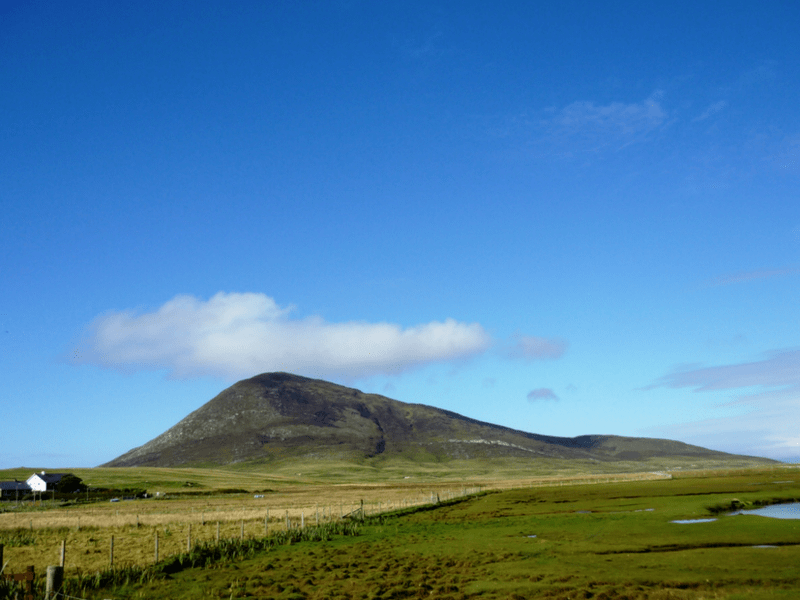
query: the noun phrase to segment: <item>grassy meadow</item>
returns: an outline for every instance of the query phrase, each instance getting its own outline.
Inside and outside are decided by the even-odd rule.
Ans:
[[[300,477],[251,475],[248,494],[184,495],[243,486],[234,473],[185,470],[92,470],[104,485],[142,487],[142,475],[164,487],[168,498],[60,506],[23,506],[0,514],[0,543],[5,543],[6,571],[21,572],[27,564],[35,564],[38,573],[59,560],[61,540],[66,539],[66,578],[108,569],[110,536],[115,538],[115,568],[153,568],[155,535],[158,531],[161,568],[99,589],[73,584],[71,595],[83,598],[615,598],[794,598],[800,596],[800,521],[724,515],[725,509],[800,499],[800,473],[792,466],[769,468],[648,474],[543,476],[511,480],[463,481],[441,480],[332,484],[304,481]],[[218,521],[222,539],[249,539],[264,539],[264,519],[269,508],[269,535],[284,533],[287,510],[296,530],[302,517],[307,530],[338,516],[358,508],[363,498],[368,514],[355,535],[329,535],[320,541],[286,540],[267,549],[251,544],[246,551],[204,560],[202,567],[162,568],[166,557],[186,551],[189,524],[193,546],[215,544]],[[708,523],[678,524],[672,520],[717,517]],[[432,495],[442,501],[430,506]]]
[[[402,479],[391,482],[326,484],[303,478],[300,473],[285,476],[211,469],[116,468],[112,469],[70,470],[93,488],[146,488],[151,498],[110,502],[86,502],[83,494],[75,494],[73,499],[51,501],[45,493],[43,501],[0,504],[0,542],[5,544],[4,558],[10,572],[20,572],[29,564],[42,574],[48,565],[59,565],[62,541],[66,543],[65,574],[95,572],[111,567],[111,538],[114,537],[113,566],[118,567],[150,565],[155,559],[155,538],[158,534],[159,558],[184,552],[188,543],[216,542],[219,529],[219,538],[251,538],[285,530],[287,517],[291,526],[314,525],[335,521],[361,508],[362,501],[367,515],[429,504],[482,490],[520,486],[575,485],[601,481],[668,477],[664,474],[645,473],[562,475],[509,480],[457,481],[421,477],[418,471],[413,479]],[[30,470],[0,473],[3,478],[25,478]],[[245,488],[247,492],[221,493]]]

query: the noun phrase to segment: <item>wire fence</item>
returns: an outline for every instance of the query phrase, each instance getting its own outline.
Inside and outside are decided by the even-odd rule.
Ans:
[[[131,569],[138,572],[175,557],[189,555],[198,547],[211,548],[227,541],[238,540],[245,548],[245,540],[266,539],[271,535],[319,527],[332,523],[379,516],[388,513],[462,498],[488,491],[527,488],[586,485],[672,478],[667,472],[545,478],[539,477],[528,480],[476,486],[451,486],[437,491],[421,492],[401,498],[353,502],[344,502],[275,508],[264,506],[193,507],[180,513],[168,509],[141,513],[98,511],[100,519],[94,520],[92,514],[48,516],[44,513],[27,516],[27,526],[13,532],[20,544],[6,549],[6,568],[12,560],[15,570],[29,564],[33,553],[39,556],[36,567],[40,573],[53,562],[41,550],[43,543],[60,548],[60,565],[85,582],[90,572],[96,572],[99,585],[101,572]],[[4,566],[2,544],[7,524],[0,519],[0,566]],[[73,591],[69,594],[62,591],[56,597],[84,600]],[[72,539],[56,541],[52,536],[69,531]],[[36,553],[26,552],[30,546],[38,546]],[[254,500],[261,500],[265,496],[256,494]]]

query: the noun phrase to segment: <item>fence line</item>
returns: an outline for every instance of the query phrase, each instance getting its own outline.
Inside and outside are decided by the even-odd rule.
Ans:
[[[195,511],[193,506],[189,514],[177,508],[173,511],[155,511],[146,509],[141,513],[120,514],[118,509],[113,515],[101,510],[99,515],[90,514],[89,519],[98,518],[105,522],[101,525],[87,524],[87,514],[54,516],[51,512],[34,515],[37,521],[48,521],[41,525],[34,522],[34,518],[26,517],[27,527],[31,532],[39,528],[52,529],[60,527],[73,528],[77,531],[94,527],[157,526],[191,522],[203,525],[210,521],[230,522],[234,521],[261,519],[271,508],[263,506],[216,507],[212,510]],[[447,486],[437,492],[423,493],[419,492],[402,500],[403,506],[417,506],[435,501],[437,494],[442,498],[451,498],[464,494],[467,489],[497,490],[536,487],[564,486],[671,478],[671,474],[660,472],[645,473],[587,476],[568,478],[563,477],[541,478],[505,483],[489,482],[467,488],[462,486],[457,489]],[[289,510],[290,518],[300,519],[303,511],[311,514],[311,507],[306,503],[291,503],[277,509]],[[19,514],[0,514],[0,530],[20,527]],[[327,512],[323,504],[319,518],[321,522],[334,520],[333,504],[327,504]],[[357,503],[353,501],[339,501],[339,517],[353,510]],[[395,510],[401,500],[386,500],[387,507]],[[373,501],[369,510],[373,513],[384,509],[376,507],[379,501]],[[319,505],[315,505],[315,515],[319,510]]]
[[[351,503],[340,502],[337,510],[330,504],[320,507],[318,503],[315,507],[297,506],[283,509],[283,516],[276,508],[266,507],[253,508],[244,512],[245,518],[241,517],[242,511],[224,516],[239,517],[238,537],[231,529],[232,519],[212,521],[206,511],[199,514],[200,522],[188,521],[149,525],[149,518],[141,515],[129,515],[127,524],[121,527],[153,528],[151,557],[154,562],[182,552],[180,539],[168,539],[183,530],[186,551],[190,551],[194,544],[215,540],[218,544],[223,537],[244,539],[259,536],[254,531],[255,525],[260,528],[258,532],[265,536],[276,531],[307,527],[306,513],[315,515],[314,524],[319,525],[357,516],[368,517],[403,509],[451,499],[476,493],[482,490],[481,486],[452,489],[420,494],[415,497],[382,501]],[[141,549],[149,543],[140,537],[132,543],[129,537],[117,535],[121,526],[113,526],[107,541],[107,565],[111,568],[118,566],[126,548],[135,548],[141,557]],[[59,563],[61,567],[69,567],[67,559],[67,539],[62,539],[59,544]],[[76,524],[75,531],[87,531],[86,518],[81,524]],[[221,535],[221,523],[228,523],[226,536]],[[209,535],[209,526],[216,528],[216,532]],[[134,560],[132,564],[144,564],[140,559]],[[122,559],[122,565],[130,564],[130,560]],[[82,556],[76,553],[69,556]]]
[[[568,486],[672,478],[667,472],[646,473],[597,476],[537,478],[509,485],[492,483],[472,486],[449,486],[426,492],[419,491],[406,497],[360,503],[340,501],[336,512],[332,503],[325,505],[292,504],[290,508],[263,506],[215,511],[204,510],[182,515],[184,520],[165,523],[151,517],[151,513],[114,516],[123,524],[116,524],[109,528],[113,531],[121,527],[154,528],[153,537],[148,541],[140,539],[132,545],[128,539],[111,535],[108,544],[108,565],[112,566],[124,553],[121,549],[135,547],[139,558],[133,560],[133,564],[146,564],[150,561],[140,557],[150,555],[155,562],[181,552],[181,536],[185,542],[182,546],[188,550],[196,543],[215,541],[219,543],[223,537],[230,539],[235,537],[235,521],[239,522],[238,538],[257,537],[255,526],[264,537],[276,531],[307,527],[305,516],[314,514],[314,521],[309,522],[317,525],[346,518],[368,517],[399,510],[422,506],[469,496],[486,491],[529,488]],[[60,546],[60,562],[63,567],[67,566],[66,540],[62,540]],[[86,516],[73,520],[76,531],[87,530]],[[153,551],[140,551],[150,543]],[[225,536],[221,532],[221,523],[226,524]],[[33,531],[33,521],[29,519],[29,529]],[[209,533],[209,527],[216,527],[216,532]],[[123,564],[129,564],[131,560],[123,559]],[[174,533],[180,534],[175,539],[171,539]]]

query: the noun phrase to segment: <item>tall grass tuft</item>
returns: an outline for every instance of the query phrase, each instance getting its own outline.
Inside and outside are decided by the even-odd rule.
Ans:
[[[237,538],[222,539],[219,543],[213,542],[199,542],[189,550],[165,559],[156,564],[144,567],[136,566],[109,569],[93,574],[79,574],[74,577],[66,578],[63,585],[64,594],[78,597],[91,590],[135,584],[142,585],[189,568],[206,567],[215,563],[243,559],[278,546],[302,542],[315,542],[332,540],[334,536],[356,536],[360,533],[358,523],[339,521],[302,529],[296,528],[275,533],[265,537],[241,539]],[[4,596],[0,595],[0,600],[7,600]]]
[[[27,530],[21,529],[16,529],[0,534],[0,544],[10,547],[35,545],[36,541],[36,536]]]

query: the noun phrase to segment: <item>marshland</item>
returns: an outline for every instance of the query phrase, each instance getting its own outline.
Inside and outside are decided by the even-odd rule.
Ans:
[[[730,514],[739,509],[800,500],[800,481],[795,467],[778,466],[773,468],[554,476],[482,481],[402,480],[397,482],[326,484],[252,474],[236,479],[251,488],[237,492],[228,486],[231,473],[209,470],[99,470],[91,476],[127,483],[150,481],[160,497],[112,502],[44,501],[35,505],[3,503],[0,518],[0,543],[4,543],[6,572],[19,572],[31,563],[40,575],[48,565],[59,565],[64,542],[65,591],[79,598],[511,598],[791,598],[800,591],[800,577],[795,568],[800,555],[800,524],[796,521]],[[717,520],[685,526],[672,521],[713,517]],[[112,535],[114,540],[113,568],[110,561]]]

